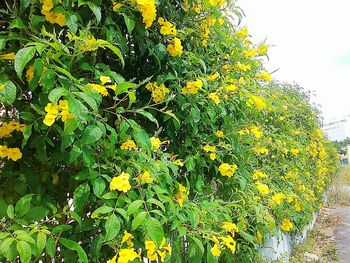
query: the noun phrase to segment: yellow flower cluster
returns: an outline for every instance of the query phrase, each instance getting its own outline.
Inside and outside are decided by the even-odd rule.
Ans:
[[[271,198],[271,206],[275,206],[280,204],[287,198],[285,194],[281,192],[274,194]]]
[[[136,1],[138,8],[142,15],[144,24],[146,29],[152,26],[153,21],[156,19],[156,12],[157,12],[154,0],[136,0]]]
[[[220,77],[220,74],[217,72],[213,73],[215,74],[209,75],[206,79],[209,81],[214,81]]]
[[[289,151],[295,156],[297,156],[300,152],[300,150],[295,148],[293,148]]]
[[[9,122],[3,122],[0,127],[0,138],[4,138],[11,137],[11,133],[14,131],[23,132],[26,127],[26,125],[25,124],[21,124],[18,122],[13,121]]]
[[[232,177],[235,172],[237,169],[237,165],[235,164],[229,165],[231,164],[226,163],[222,163],[219,167],[219,171],[222,176]]]
[[[248,64],[244,64],[240,62],[236,62],[233,68],[235,68],[233,69],[237,71],[241,71],[245,72],[249,70],[251,70],[251,66]]]
[[[120,148],[123,150],[136,150],[134,151],[138,150],[138,149],[134,141],[129,139],[130,140],[128,140],[121,145]]]
[[[252,108],[256,108],[258,111],[262,111],[263,110],[267,107],[263,99],[258,96],[254,95],[250,95],[250,97],[247,101],[246,103],[248,107]]]
[[[216,148],[215,146],[205,145],[203,148],[204,151],[210,154],[209,155],[209,156],[211,160],[215,160],[216,159],[216,155],[215,150],[216,152]]]
[[[225,136],[223,131],[219,130],[217,130],[215,134],[216,136],[216,137],[220,138],[224,138]]]
[[[158,83],[154,82],[153,83],[149,83],[146,85],[146,89],[152,92],[152,98],[155,103],[156,103],[160,102],[164,100],[165,94],[169,94],[170,92],[170,91],[163,83],[159,85]]]
[[[282,230],[288,232],[294,227],[293,223],[288,219],[284,219],[282,222],[281,227]]]
[[[15,58],[15,53],[12,52],[10,53],[0,55],[0,60],[14,60]]]
[[[186,187],[181,184],[179,184],[178,187],[179,187],[179,191],[174,195],[174,198],[179,204],[181,208],[183,205],[183,203],[189,194],[189,192],[186,188]]]
[[[165,256],[166,258],[167,252],[170,256],[172,253],[172,249],[170,245],[168,244],[167,243],[165,238],[163,237],[162,241],[158,249],[157,248],[156,243],[151,240],[146,240],[145,243],[145,247],[147,251],[147,258],[151,261],[155,261],[159,262],[158,256],[160,257],[160,261],[163,262],[165,261]]]
[[[216,105],[220,104],[221,101],[219,96],[217,92],[213,92],[212,94],[211,92],[208,96],[208,98],[212,100]]]
[[[222,222],[222,223],[221,227],[225,230],[231,233],[232,235],[233,237],[237,231],[238,233],[239,231],[237,225],[231,222]]]
[[[4,84],[0,84],[0,91],[4,90],[6,86]]]
[[[260,71],[262,72],[256,73],[255,77],[260,80],[264,81],[269,82],[272,80],[271,74],[269,72],[265,71]]]
[[[256,154],[261,155],[268,155],[269,151],[267,148],[261,147],[254,147],[253,150]]]
[[[141,260],[140,252],[138,253],[136,252],[134,248],[134,244],[132,240],[134,236],[126,231],[124,231],[124,234],[122,238],[121,245],[123,245],[126,241],[127,247],[128,248],[124,248],[120,249],[119,253],[116,255],[111,259],[106,262],[109,263],[126,263],[134,261],[137,257],[138,258]],[[118,256],[118,261],[117,259]]]
[[[53,2],[52,0],[43,0],[43,3],[41,13],[46,17],[44,18],[52,24],[57,24],[61,26],[64,26],[66,23],[65,16],[63,13],[55,12],[51,12],[52,8],[54,7]]]
[[[175,57],[177,56],[181,56],[183,52],[183,48],[181,42],[181,40],[179,38],[175,37],[167,47],[167,51],[169,52],[171,56]]]
[[[110,78],[111,77],[105,76],[101,76],[100,79],[101,84],[98,84],[88,83],[87,86],[88,87],[92,90],[102,95],[103,96],[107,96],[108,94],[108,90],[106,89],[112,89],[110,90],[116,91],[116,87],[117,88],[116,84],[110,85],[105,85],[112,82]]]
[[[122,172],[119,176],[115,177],[113,177],[110,183],[110,187],[109,185],[110,190],[116,190],[126,192],[131,189],[131,186],[129,180],[130,176],[128,173]]]
[[[66,100],[61,100],[60,99],[59,104],[56,104],[48,103],[45,108],[46,114],[43,123],[48,126],[52,126],[56,120],[57,117],[61,117],[62,122],[65,122],[70,119],[74,118],[72,114],[69,110],[68,101]]]
[[[217,7],[221,7],[225,5],[225,0],[209,0],[209,3],[213,6]]]
[[[159,17],[158,20],[159,25],[161,25],[160,32],[163,35],[174,35],[174,37],[177,33],[176,27],[170,22],[165,19],[161,17]]]
[[[251,48],[253,49],[245,50],[243,52],[243,56],[246,58],[250,58],[255,56],[259,53],[258,52],[257,48]]]
[[[22,154],[19,148],[9,148],[5,145],[0,145],[0,158],[6,158],[14,160],[12,161],[16,161],[21,158],[22,158]]]
[[[249,36],[248,29],[247,27],[243,27],[241,30],[237,31],[236,32],[236,36],[242,40],[243,40]]]
[[[255,172],[254,170],[253,176],[252,176],[254,180],[257,180],[261,178],[268,178],[268,175],[267,174],[262,172],[263,171],[257,170]]]
[[[231,252],[232,254],[235,253],[236,249],[236,242],[231,235],[227,235],[227,236],[220,237],[218,238],[214,236],[211,238],[214,242],[214,246],[212,247],[210,251],[211,251],[212,255],[217,257],[221,255],[221,249],[222,251],[223,247],[227,247]]]
[[[94,36],[87,36],[81,39],[82,44],[79,47],[80,50],[87,52],[93,51],[98,49],[99,45],[99,43]]]
[[[150,172],[148,171],[146,171],[144,172],[135,178],[137,182],[138,182],[142,184],[148,184],[153,183],[154,179],[152,178]]]
[[[238,132],[240,135],[249,134],[253,134],[255,138],[259,139],[262,135],[262,133],[261,128],[255,125],[253,125],[249,127],[243,129]]]
[[[196,81],[188,82],[187,81],[186,87],[181,90],[182,93],[185,94],[195,94],[199,92],[197,91],[203,87],[203,83],[201,79],[197,78]]]
[[[268,194],[269,193],[269,189],[268,185],[264,184],[260,182],[256,182],[256,186],[260,194],[261,195],[263,196]]]
[[[270,46],[266,45],[268,44],[262,43],[258,45],[257,51],[259,55],[265,55],[267,54],[268,48]]]

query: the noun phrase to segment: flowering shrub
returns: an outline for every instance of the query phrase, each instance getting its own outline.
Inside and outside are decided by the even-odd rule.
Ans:
[[[303,93],[290,86],[271,82],[271,75],[262,68],[269,47],[266,43],[252,44],[247,28],[240,28],[236,23],[242,16],[234,1],[195,0],[181,1],[164,0],[86,1],[67,0],[19,1],[5,0],[0,11],[3,31],[0,35],[0,98],[1,106],[0,137],[0,215],[1,221],[0,260],[28,262],[39,260],[61,262],[99,262],[120,263],[149,261],[168,262],[261,262],[259,251],[267,233],[280,229],[286,232],[296,232],[309,222],[313,212],[320,206],[325,188],[337,169],[337,155],[319,128],[317,113],[309,104]]]

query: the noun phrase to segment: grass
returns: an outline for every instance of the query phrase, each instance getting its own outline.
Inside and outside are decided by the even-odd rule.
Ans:
[[[350,195],[349,191],[344,189],[344,186],[350,186],[350,166],[346,166],[341,169],[339,176],[335,177],[330,188],[328,192],[328,205],[329,207],[342,206],[350,206]]]

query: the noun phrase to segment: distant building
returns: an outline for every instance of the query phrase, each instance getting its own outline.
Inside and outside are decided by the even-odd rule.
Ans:
[[[350,138],[350,116],[346,116],[346,117],[332,121],[328,123],[324,124],[322,128],[325,133],[330,141],[342,141],[346,139],[346,138]]]

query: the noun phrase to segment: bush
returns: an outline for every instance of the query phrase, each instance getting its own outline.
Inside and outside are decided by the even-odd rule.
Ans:
[[[253,44],[249,39],[248,30],[236,24],[243,16],[235,2],[206,0],[194,1],[150,0],[110,1],[42,0],[5,0],[0,9],[2,31],[0,38],[0,100],[1,104],[0,153],[1,184],[0,215],[1,220],[0,247],[0,260],[29,262],[39,260],[61,262],[140,262],[147,257],[149,261],[174,262],[262,262],[258,251],[268,233],[277,229],[294,233],[308,223],[313,212],[320,206],[325,188],[331,176],[337,169],[338,157],[319,128],[316,111],[309,103],[304,93],[290,85],[271,82],[271,75],[262,68],[268,49],[267,43]]]

